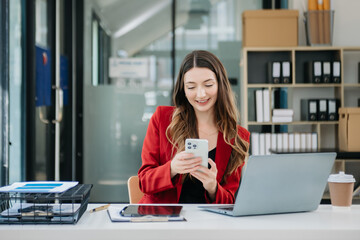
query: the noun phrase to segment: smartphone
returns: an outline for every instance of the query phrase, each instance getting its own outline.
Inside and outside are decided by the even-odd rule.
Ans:
[[[148,215],[157,216],[159,216],[178,217],[181,211],[182,207],[183,206],[171,205],[129,205],[125,207],[120,211],[120,215],[126,217],[139,217]]]
[[[201,165],[207,168],[208,166],[208,140],[204,139],[186,139],[185,144],[185,152],[189,153],[193,153],[195,157],[201,157],[202,159],[202,163]]]

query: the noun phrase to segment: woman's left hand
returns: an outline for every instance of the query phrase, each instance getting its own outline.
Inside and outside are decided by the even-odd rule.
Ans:
[[[217,178],[216,180],[217,174],[217,170],[215,162],[211,159],[209,157],[208,161],[210,165],[210,170],[206,167],[202,166],[199,167],[199,169],[190,173],[193,176],[203,183],[203,185],[209,196],[212,201],[216,200],[215,199],[217,188]]]

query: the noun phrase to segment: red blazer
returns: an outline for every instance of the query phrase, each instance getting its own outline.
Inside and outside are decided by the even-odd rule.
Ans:
[[[172,180],[170,174],[170,169],[172,146],[166,137],[166,130],[171,121],[173,111],[175,107],[161,106],[157,108],[150,121],[144,141],[142,152],[142,165],[138,172],[140,189],[144,194],[139,203],[178,203],[180,197],[182,186],[181,180],[182,175],[178,174]],[[226,183],[222,185],[219,184],[224,174],[232,149],[230,145],[226,144],[223,138],[223,134],[219,132],[217,141],[215,161],[218,172],[217,175],[218,186],[215,201],[212,203],[234,203],[235,197],[234,195],[238,188],[241,175],[242,165],[229,176]],[[242,127],[238,126],[238,133],[241,138],[249,142],[250,133]],[[207,202],[211,201],[205,197]]]

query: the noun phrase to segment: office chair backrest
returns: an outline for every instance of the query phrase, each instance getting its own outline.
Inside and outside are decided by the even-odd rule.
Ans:
[[[139,187],[139,180],[138,176],[131,176],[128,180],[128,186],[129,200],[130,204],[134,204],[138,203],[144,194],[141,191]]]

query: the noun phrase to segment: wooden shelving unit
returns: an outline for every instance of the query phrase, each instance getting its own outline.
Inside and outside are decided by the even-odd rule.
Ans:
[[[270,126],[273,131],[275,125],[287,125],[290,133],[292,129],[304,129],[304,132],[310,131],[318,133],[318,151],[329,149],[338,149],[338,121],[302,121],[300,117],[300,98],[313,98],[317,99],[322,98],[337,98],[340,102],[340,107],[358,107],[358,99],[360,99],[360,81],[359,79],[360,47],[278,47],[274,48],[264,47],[243,48],[243,58],[241,63],[243,76],[241,97],[242,101],[242,125],[251,132],[255,129],[256,133],[265,126]],[[268,89],[270,93],[270,104],[272,96],[271,92],[277,88],[287,88],[289,94],[288,99],[289,108],[294,109],[294,121],[286,123],[261,122],[256,122],[255,113],[255,104],[254,91],[258,89]],[[304,62],[313,60],[322,61],[341,61],[341,83],[319,84],[306,83],[304,71]],[[273,84],[267,83],[267,64],[265,64],[270,61],[291,61],[292,84]],[[354,175],[358,185],[360,177],[360,161],[359,156],[342,158],[340,152],[332,171],[335,173],[342,171]],[[324,195],[323,199],[329,199],[327,190]],[[270,105],[270,120],[272,116],[271,103]],[[327,146],[330,138],[332,146]]]
[[[242,101],[242,125],[251,131],[255,127],[270,125],[284,125],[300,127],[308,128],[311,127],[311,131],[317,132],[318,136],[318,148],[337,148],[337,138],[338,121],[301,121],[300,116],[300,100],[295,98],[303,93],[312,92],[315,94],[312,98],[337,98],[340,102],[340,107],[356,107],[357,102],[356,99],[360,97],[360,84],[358,78],[358,64],[360,61],[360,47],[267,47],[248,47],[243,49],[243,57],[242,64],[243,68]],[[277,88],[287,88],[289,93],[288,106],[294,110],[294,121],[288,123],[256,122],[255,115],[253,93],[257,89],[269,89],[270,93]],[[304,63],[308,61],[341,61],[341,83],[319,84],[315,84],[307,83],[304,71]],[[291,61],[292,83],[288,84],[273,84],[267,83],[267,63],[271,61]],[[333,140],[335,146],[324,146],[323,141],[324,137],[329,138],[329,132],[331,132],[330,136]],[[272,103],[272,94],[270,94],[269,102]],[[272,109],[270,109],[270,120],[272,116]],[[322,128],[327,128],[327,125],[331,130],[326,129],[322,131]]]

